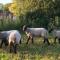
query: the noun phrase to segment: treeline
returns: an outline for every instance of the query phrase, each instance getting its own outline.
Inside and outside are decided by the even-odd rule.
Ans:
[[[9,8],[11,12],[12,12],[17,16],[18,16],[19,19],[16,20],[20,21],[16,24],[19,24],[17,26],[18,28],[24,26],[22,25],[26,24],[31,27],[44,27],[48,29],[48,30],[52,28],[60,28],[60,0],[13,0],[13,4],[10,5]],[[14,27],[16,25],[15,23]]]
[[[19,25],[27,24],[28,26],[35,27],[44,27],[48,29],[53,28],[59,28],[60,24],[60,0],[13,0],[13,1],[16,5],[17,7],[15,9],[16,14],[19,16],[20,21],[22,21],[22,24]]]

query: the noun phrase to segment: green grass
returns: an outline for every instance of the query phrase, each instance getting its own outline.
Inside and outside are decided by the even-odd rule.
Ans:
[[[3,46],[3,48],[0,48],[0,60],[60,60],[60,43],[59,45],[58,40],[56,44],[52,43],[55,41],[53,39],[49,39],[50,44],[51,43],[48,47],[47,43],[43,44],[43,39],[38,37],[39,38],[34,38],[34,45],[33,43],[32,45],[30,40],[27,46],[26,44],[27,38],[25,35],[23,35],[22,44],[19,45],[17,54],[11,53],[9,53],[9,48],[7,48]]]

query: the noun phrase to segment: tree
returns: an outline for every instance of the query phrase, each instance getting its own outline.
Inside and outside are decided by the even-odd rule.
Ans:
[[[26,21],[26,22],[28,21],[30,25],[32,24],[32,26],[37,26],[37,20],[39,24],[39,26],[46,27],[46,26],[49,27],[49,25],[48,24],[52,23],[54,26],[56,26],[56,21],[57,19],[55,20],[55,16],[59,16],[60,15],[60,4],[59,4],[60,2],[59,0],[13,0],[14,4],[16,4],[15,9],[17,9],[15,11],[19,17],[20,16],[23,15],[23,19],[22,20],[24,20],[24,22]],[[51,18],[52,18],[52,21],[51,21]],[[46,23],[44,21],[46,21]],[[42,25],[45,25],[45,26]],[[21,17],[20,17],[21,18]],[[43,19],[42,19],[43,18]],[[54,22],[53,21],[54,21]],[[33,22],[33,23],[32,23]],[[53,23],[52,22],[53,22]],[[47,25],[46,24],[47,24]],[[47,25],[48,25],[48,26]],[[50,25],[51,26],[51,25]]]

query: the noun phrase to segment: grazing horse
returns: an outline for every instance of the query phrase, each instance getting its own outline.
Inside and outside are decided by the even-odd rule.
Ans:
[[[12,31],[9,35],[8,39],[8,43],[10,48],[10,52],[12,52],[12,47],[13,49],[15,54],[17,51],[17,44],[18,46],[21,41],[21,33],[20,35],[19,31],[15,30],[16,31]]]
[[[11,30],[9,31],[1,31],[0,34],[0,42],[1,40],[0,49],[4,43],[6,47],[7,45],[8,47],[8,38],[11,32],[16,31],[18,30]],[[21,44],[21,41],[20,42]]]
[[[52,33],[52,34],[54,38],[54,43],[56,43],[56,39],[58,39],[60,44],[60,31],[59,29],[52,29],[48,32]]]
[[[44,28],[28,28],[26,25],[23,26],[23,30],[26,34],[28,38],[27,41],[27,45],[28,43],[28,42],[31,38],[33,44],[33,40],[34,36],[40,36],[44,38],[44,43],[47,42],[49,46],[49,44],[50,44],[48,40],[48,31]]]
[[[0,49],[2,46],[4,42],[5,46],[9,45],[8,44],[8,41],[7,40],[9,35],[11,31],[1,31],[0,34],[0,42],[1,40]]]

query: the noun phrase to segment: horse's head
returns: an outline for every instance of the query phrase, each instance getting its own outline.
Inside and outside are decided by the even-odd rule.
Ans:
[[[23,31],[26,31],[27,27],[25,24],[23,27]]]

